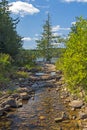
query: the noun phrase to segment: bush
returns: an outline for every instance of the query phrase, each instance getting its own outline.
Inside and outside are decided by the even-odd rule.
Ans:
[[[86,90],[87,90],[87,20],[82,18],[82,17],[78,18],[77,17],[77,21],[76,24],[72,26],[71,31],[69,35],[69,37],[66,43],[66,50],[63,55],[63,56],[60,61],[61,61],[61,63],[59,62],[55,63],[57,64],[57,68],[58,68],[58,64],[59,65],[63,72],[65,77],[66,82],[67,82],[70,89],[73,90],[78,90],[79,86],[80,87]]]
[[[16,73],[18,77],[24,78],[28,78],[29,76],[27,72],[21,71],[19,71]]]
[[[11,57],[7,54],[2,54],[1,52],[0,57],[0,85],[5,84],[9,81],[9,77],[8,77],[10,69],[11,69]]]

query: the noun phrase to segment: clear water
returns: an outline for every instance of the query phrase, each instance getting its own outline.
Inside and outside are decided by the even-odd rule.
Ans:
[[[23,102],[23,107],[16,109],[15,109],[11,112],[9,112],[9,116],[7,118],[6,116],[1,118],[0,121],[0,130],[60,130],[61,127],[62,129],[63,130],[79,130],[76,125],[76,121],[73,120],[73,121],[68,120],[65,122],[56,123],[55,120],[55,118],[59,117],[61,111],[66,111],[67,113],[67,109],[63,104],[60,98],[60,94],[55,90],[57,88],[53,87],[54,88],[47,87],[49,88],[42,88],[37,91],[36,92],[30,100],[26,101]]]

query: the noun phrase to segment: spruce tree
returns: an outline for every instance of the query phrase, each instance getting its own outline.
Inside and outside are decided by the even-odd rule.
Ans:
[[[50,61],[52,57],[52,51],[53,47],[52,42],[52,36],[53,38],[52,34],[52,30],[50,22],[50,17],[48,13],[47,21],[46,19],[44,26],[43,24],[43,32],[41,37],[40,40],[35,41],[39,44],[37,44],[37,48],[40,52],[42,57],[47,61]]]

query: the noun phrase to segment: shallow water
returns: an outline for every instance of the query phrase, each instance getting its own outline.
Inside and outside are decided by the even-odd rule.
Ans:
[[[44,87],[46,88],[42,88],[36,91],[35,95],[33,95],[33,96],[30,100],[26,101],[23,102],[23,107],[16,109],[11,112],[8,113],[10,114],[6,117],[2,117],[0,120],[0,130],[69,130],[80,130],[77,127],[76,122],[68,120],[65,121],[67,122],[63,122],[57,123],[55,122],[55,118],[59,117],[60,116],[60,112],[63,111],[67,112],[66,108],[63,104],[60,98],[60,94],[57,92],[55,87],[53,88],[48,88]]]

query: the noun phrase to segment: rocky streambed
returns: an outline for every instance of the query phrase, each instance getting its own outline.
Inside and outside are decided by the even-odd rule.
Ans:
[[[0,98],[0,130],[69,130],[87,130],[87,105],[84,101],[83,99],[78,99],[76,95],[72,95],[67,91],[65,83],[61,72],[56,72],[55,70],[55,66],[51,64],[44,64],[43,67],[43,72],[34,73],[33,75],[29,76],[29,78],[27,79],[19,79],[19,82],[15,83],[17,90],[14,94],[3,94],[5,95]]]

